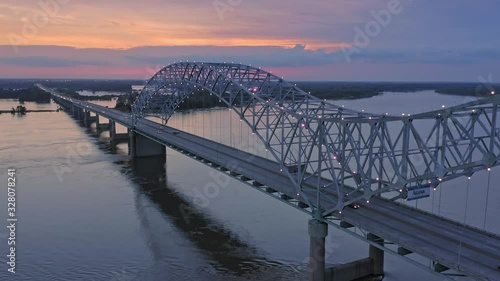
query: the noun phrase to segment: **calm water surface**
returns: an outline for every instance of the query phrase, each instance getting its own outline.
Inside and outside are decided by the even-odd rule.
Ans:
[[[228,180],[210,168],[167,148],[167,164],[156,158],[132,160],[127,156],[127,144],[120,144],[117,149],[110,146],[107,131],[97,136],[96,131],[83,128],[65,112],[28,114],[24,116],[0,114],[0,182],[7,183],[7,168],[16,168],[18,180],[17,209],[18,214],[16,275],[7,274],[5,228],[0,226],[0,280],[251,280],[307,280],[303,268],[308,252],[307,215],[243,184],[234,180]],[[228,109],[178,113],[168,122],[173,126],[238,147],[245,147],[261,155],[267,154]],[[419,201],[420,207],[460,220],[464,218],[464,181],[456,183],[447,183],[441,194]],[[365,257],[369,248],[366,244],[330,227],[327,242],[335,253],[327,258],[327,263],[342,263]],[[388,94],[370,99],[336,102],[351,107],[373,111],[402,110],[401,106],[416,103],[411,99],[422,100],[416,94]],[[386,280],[442,280],[434,275],[392,255],[386,255]],[[467,223],[482,227],[486,187],[484,176],[473,177]],[[500,228],[496,219],[500,213],[500,195],[498,184],[491,185],[487,229],[499,233]],[[464,98],[425,93],[426,97],[435,99],[437,109],[442,103],[460,103]],[[6,225],[6,193],[3,189],[0,199],[1,225]],[[55,109],[58,105],[26,103],[29,109]],[[0,109],[7,109],[18,104],[14,101],[0,101]],[[207,192],[207,185],[215,183],[221,188]],[[493,173],[495,184],[498,180],[496,168]],[[210,195],[200,198],[199,193]],[[415,112],[420,112],[422,108],[414,108]]]

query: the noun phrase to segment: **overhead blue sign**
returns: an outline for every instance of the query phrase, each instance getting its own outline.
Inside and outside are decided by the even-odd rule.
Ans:
[[[422,185],[424,186],[419,186],[409,187],[407,190],[407,201],[410,201],[423,198],[430,197],[430,189],[431,189],[430,185]]]

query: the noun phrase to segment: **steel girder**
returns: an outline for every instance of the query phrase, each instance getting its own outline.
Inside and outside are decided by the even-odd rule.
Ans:
[[[435,188],[442,182],[463,176],[470,176],[478,170],[489,169],[497,164],[500,156],[500,130],[497,124],[497,109],[500,99],[494,95],[484,99],[448,108],[415,115],[393,116],[355,111],[338,106],[330,102],[316,98],[283,79],[261,69],[245,65],[224,63],[180,62],[164,67],[150,79],[133,105],[132,110],[135,121],[146,116],[157,116],[167,122],[181,102],[195,92],[200,90],[215,95],[231,109],[250,127],[281,166],[281,171],[287,174],[299,195],[306,190],[302,185],[305,181],[316,180],[315,199],[310,196],[303,197],[319,217],[326,216],[355,201],[390,192],[394,193],[393,198],[405,197],[408,187],[429,185]]]

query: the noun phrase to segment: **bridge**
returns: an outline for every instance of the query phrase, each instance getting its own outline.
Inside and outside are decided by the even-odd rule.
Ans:
[[[122,139],[128,140],[131,157],[165,156],[165,147],[176,150],[275,198],[284,203],[310,214],[309,228],[310,242],[309,267],[310,280],[350,280],[369,275],[383,275],[384,252],[397,255],[421,266],[412,256],[418,255],[429,259],[427,267],[444,278],[460,274],[480,280],[500,280],[500,236],[398,203],[394,200],[428,194],[429,190],[441,188],[442,183],[461,177],[465,179],[482,170],[490,170],[497,165],[500,154],[500,129],[497,124],[497,114],[500,98],[496,95],[460,105],[413,115],[394,116],[350,110],[316,98],[283,79],[261,69],[240,64],[194,63],[173,63],[163,68],[150,79],[133,105],[131,113],[125,113],[65,96],[43,86],[37,85],[52,94],[53,98],[87,126],[94,121],[97,129],[109,129],[112,141]],[[180,104],[196,92],[217,96],[258,137],[273,159],[268,159],[167,126],[168,121]],[[327,225],[332,225],[369,243],[369,257],[349,264],[326,268],[325,261]],[[116,123],[128,128],[128,134],[116,134]],[[100,118],[108,119],[109,123],[101,124]],[[358,204],[360,208],[348,208]]]

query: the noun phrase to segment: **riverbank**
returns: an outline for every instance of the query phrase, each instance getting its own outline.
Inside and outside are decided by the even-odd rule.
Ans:
[[[0,110],[0,114],[8,114],[8,113],[12,114],[16,114],[21,113],[21,114],[30,113],[34,113],[51,112],[59,112],[59,108],[58,110],[26,110],[22,112],[9,110]]]

